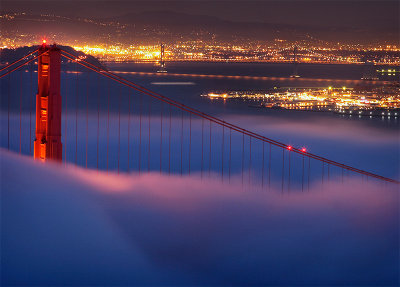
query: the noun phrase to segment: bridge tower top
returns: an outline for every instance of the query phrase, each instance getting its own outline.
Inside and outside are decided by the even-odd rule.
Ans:
[[[44,40],[43,43],[39,48],[38,69],[38,92],[36,98],[36,136],[34,144],[34,158],[39,159],[43,161],[48,160],[62,161],[61,128],[61,106],[60,83],[61,61],[61,50],[55,45],[48,46]]]

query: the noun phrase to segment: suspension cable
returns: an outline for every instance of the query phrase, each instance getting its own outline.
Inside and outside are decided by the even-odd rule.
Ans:
[[[76,57],[69,53],[62,50],[62,56],[102,75],[152,97],[176,107],[182,110],[206,119],[213,122],[254,138],[274,145],[285,149],[289,146],[282,143],[250,131],[224,121],[220,119],[204,113],[164,96],[151,91],[132,82],[116,75],[81,59],[77,60]],[[372,177],[389,182],[400,184],[400,181],[396,180],[359,169],[313,154],[301,150],[293,147],[289,152],[295,152],[320,161],[357,173]],[[74,58],[70,57],[64,54],[72,55]]]

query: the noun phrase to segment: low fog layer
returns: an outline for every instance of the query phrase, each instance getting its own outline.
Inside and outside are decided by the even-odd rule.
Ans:
[[[112,285],[174,285],[178,284],[239,285],[285,285],[289,284],[310,285],[397,285],[399,276],[399,190],[396,186],[367,183],[350,179],[345,186],[334,182],[312,188],[310,192],[295,191],[283,194],[279,191],[251,192],[235,184],[223,184],[218,180],[205,180],[195,177],[161,175],[157,173],[120,175],[85,170],[75,167],[33,162],[30,157],[23,157],[1,150],[1,257],[2,285],[89,285],[93,284]]]

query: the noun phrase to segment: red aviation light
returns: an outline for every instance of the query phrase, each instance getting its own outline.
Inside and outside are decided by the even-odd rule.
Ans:
[[[288,151],[289,150],[292,150],[292,146],[288,145],[290,146],[287,146]]]
[[[307,151],[305,147],[304,147],[300,150],[305,153]]]

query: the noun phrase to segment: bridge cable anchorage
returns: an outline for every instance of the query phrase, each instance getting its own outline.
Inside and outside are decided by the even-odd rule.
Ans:
[[[19,59],[0,69],[0,72],[2,72],[2,71],[7,69],[19,62],[23,60],[33,54],[39,51],[39,49],[37,49],[31,52]]]
[[[98,73],[115,81],[130,87],[147,95],[174,106],[182,110],[196,115],[200,117],[203,117],[211,122],[228,127],[238,132],[252,137],[259,140],[270,143],[281,148],[286,148],[287,145],[239,127],[229,123],[224,122],[220,119],[203,113],[171,99],[151,91],[134,83],[96,66],[85,61],[81,60],[79,64]],[[372,177],[389,182],[400,184],[400,182],[396,180],[378,175],[373,173],[358,169],[314,154],[307,152],[305,155],[310,158],[320,161],[324,161],[328,164],[336,166],[357,173]],[[62,50],[64,57],[73,61],[77,62],[77,60],[68,56],[66,52]],[[303,154],[302,149],[293,148],[292,151],[299,154]]]

